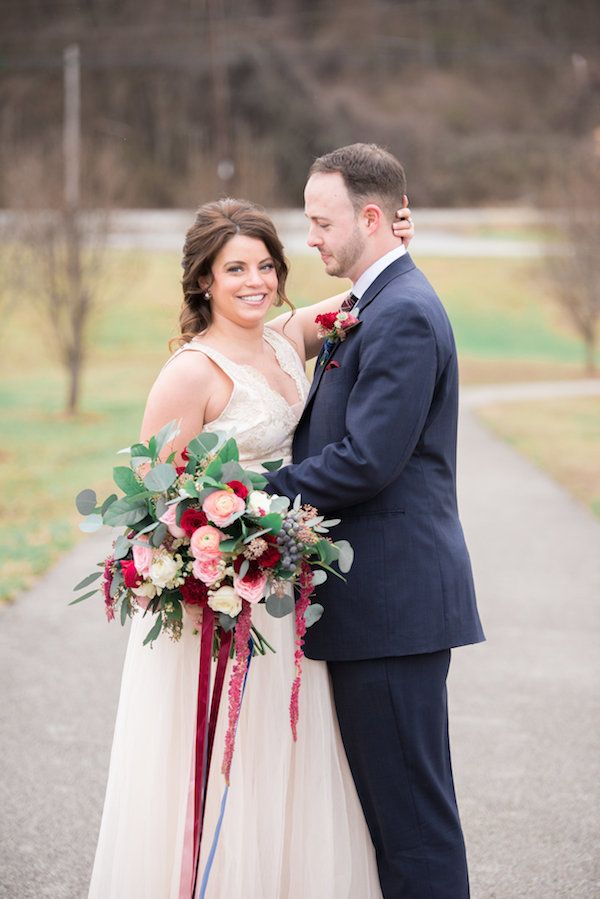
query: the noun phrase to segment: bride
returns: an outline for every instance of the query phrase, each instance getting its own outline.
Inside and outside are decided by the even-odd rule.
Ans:
[[[254,607],[253,620],[277,651],[252,661],[238,727],[227,808],[206,894],[213,899],[367,899],[381,896],[374,852],[341,742],[325,662],[304,660],[298,740],[293,743],[289,723],[289,694],[294,675],[294,618],[272,619],[262,604]],[[190,439],[202,430],[235,431],[243,466],[260,470],[261,461],[281,458],[290,462],[292,437],[308,392],[304,361],[317,355],[320,346],[315,315],[339,309],[345,293],[295,312],[285,297],[287,265],[274,225],[265,213],[248,202],[227,199],[201,206],[185,240],[180,346],[167,362],[150,391],[140,435],[145,441],[171,419],[181,419],[181,431],[169,449],[180,454]],[[133,618],[124,667],[104,809],[88,899],[183,899],[190,896],[192,878],[190,841],[193,818],[193,771],[199,648],[194,619],[186,615],[181,640],[175,644],[163,636],[151,647],[141,645],[149,627],[139,614]],[[216,826],[224,783],[220,770],[227,716],[227,700],[221,704],[208,787],[200,866],[202,874]],[[394,232],[407,243],[413,235],[408,209],[400,210]],[[270,308],[287,303],[293,310],[265,323]]]

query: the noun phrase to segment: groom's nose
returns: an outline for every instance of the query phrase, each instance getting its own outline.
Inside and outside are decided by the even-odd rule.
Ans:
[[[307,245],[310,247],[316,247],[322,245],[322,238],[318,236],[315,230],[314,226],[310,225],[307,237]]]

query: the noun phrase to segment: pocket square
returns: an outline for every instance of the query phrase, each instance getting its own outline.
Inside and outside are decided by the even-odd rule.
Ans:
[[[340,367],[340,363],[337,360],[333,360],[327,364],[325,368],[325,371],[338,368]]]

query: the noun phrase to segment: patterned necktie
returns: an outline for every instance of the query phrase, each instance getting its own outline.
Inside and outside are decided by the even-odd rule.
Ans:
[[[343,302],[341,306],[339,311],[344,312],[350,312],[358,301],[358,299],[351,291]]]

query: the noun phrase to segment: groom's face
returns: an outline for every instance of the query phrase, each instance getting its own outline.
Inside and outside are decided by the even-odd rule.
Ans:
[[[339,277],[348,277],[354,280],[360,272],[360,259],[365,249],[365,237],[361,230],[359,218],[353,206],[341,173],[316,173],[309,178],[305,190],[305,213],[310,222],[307,242],[309,246],[318,249],[328,274]]]

